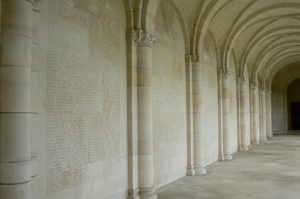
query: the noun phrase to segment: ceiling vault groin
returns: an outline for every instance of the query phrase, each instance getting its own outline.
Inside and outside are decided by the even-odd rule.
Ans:
[[[158,8],[162,3],[166,3],[174,9],[182,26],[182,30],[184,37],[185,48],[186,55],[199,55],[200,59],[203,52],[204,42],[208,35],[215,42],[218,55],[218,67],[227,70],[230,56],[234,53],[236,58],[237,64],[236,68],[238,77],[244,76],[246,66],[248,69],[251,82],[261,82],[267,85],[271,85],[272,79],[277,72],[288,63],[298,62],[299,58],[298,54],[300,45],[300,2],[297,0],[288,0],[284,1],[278,0],[267,1],[247,0],[193,0],[188,4],[183,0],[125,0],[125,4],[128,12],[127,20],[129,29],[143,29],[155,33],[153,22]]]

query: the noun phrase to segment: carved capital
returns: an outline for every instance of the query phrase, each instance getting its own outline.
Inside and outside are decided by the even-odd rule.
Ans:
[[[193,58],[192,60],[192,55],[188,54],[187,55],[186,53],[185,58],[186,63],[192,63],[193,61],[192,62]]]
[[[266,89],[264,85],[262,84],[261,83],[259,87],[261,91],[262,89],[263,93]]]
[[[252,89],[256,89],[257,87],[257,86],[256,82],[251,82],[250,86],[251,86]]]
[[[135,199],[139,198],[139,189],[129,189],[128,192],[127,199]]]
[[[193,54],[194,62],[200,63],[200,55],[199,54],[195,54],[194,56]]]
[[[238,80],[240,83],[244,83],[245,82],[245,78],[244,75],[240,75],[242,76],[238,76]]]
[[[40,4],[41,0],[32,0],[33,2],[33,10],[39,12],[40,10]]]
[[[142,30],[130,30],[126,32],[127,35],[126,35],[128,43],[129,44],[134,45],[138,47],[151,47],[155,44],[156,40],[156,35],[152,33]]]
[[[226,70],[223,68],[217,68],[217,74],[220,75],[226,75]]]

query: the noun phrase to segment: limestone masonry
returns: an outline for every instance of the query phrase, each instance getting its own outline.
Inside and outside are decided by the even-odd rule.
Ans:
[[[215,192],[211,187],[221,186],[215,181],[206,191],[203,179],[213,182],[207,175],[219,175],[224,167],[224,178],[231,178],[230,171],[242,171],[252,159],[247,159],[241,163],[250,148],[261,149],[270,143],[275,150],[284,143],[285,138],[273,138],[273,135],[299,134],[300,102],[300,81],[299,36],[300,4],[299,0],[95,0],[0,0],[1,15],[0,101],[0,199],[129,199],[206,198],[204,192]],[[225,187],[220,187],[221,193],[217,193],[218,199],[226,199],[236,195],[231,190],[228,196]],[[236,181],[245,179],[235,173],[231,177],[237,187],[241,188]],[[270,195],[262,197],[275,198],[278,194],[269,189]],[[176,181],[171,187],[175,195],[169,194],[167,185]],[[261,161],[265,164],[273,161],[269,157]],[[300,144],[287,138],[287,143],[296,145]],[[257,154],[252,154],[254,161],[260,160]],[[252,166],[258,169],[265,167],[257,164]],[[261,183],[245,178],[252,183]],[[190,180],[197,184],[186,184]],[[186,195],[186,190],[192,191]]]

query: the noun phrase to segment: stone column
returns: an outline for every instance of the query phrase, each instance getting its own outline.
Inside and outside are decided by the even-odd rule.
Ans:
[[[43,121],[43,117],[41,113],[43,108],[43,102],[41,98],[40,91],[39,73],[41,66],[41,51],[39,43],[40,31],[40,19],[41,15],[40,13],[39,4],[40,0],[34,0],[33,9],[33,25],[32,29],[33,33],[32,38],[32,56],[31,79],[31,106],[32,111],[31,138],[31,161],[32,193],[32,199],[39,199],[39,182],[38,178],[39,168],[39,159],[38,159],[40,151],[41,134],[41,130],[40,126]]]
[[[128,137],[127,135],[128,143],[128,199],[135,199],[139,197],[138,172],[138,142],[137,137],[138,139],[137,130],[137,74],[136,49],[137,51],[135,40],[135,31],[128,31],[127,34],[127,93],[127,119]]]
[[[219,136],[218,140],[219,148],[218,154],[219,152],[219,160],[223,161],[224,160],[223,143],[223,119],[222,112],[223,108],[222,97],[223,93],[222,91],[223,79],[221,74],[222,72],[221,68],[220,70],[219,68],[217,72],[218,88],[218,124]]]
[[[195,174],[197,175],[206,174],[206,170],[204,162],[203,137],[203,133],[201,130],[201,108],[202,76],[202,67],[200,63],[200,59],[199,55],[196,55],[195,60],[193,64],[192,74],[193,88],[193,119],[194,151],[194,160]]]
[[[260,132],[259,115],[259,92],[258,88],[255,83],[252,83],[251,88],[251,122],[252,140],[251,140],[253,144],[259,144],[260,142]]]
[[[220,133],[219,134],[219,159],[222,160],[232,160],[232,155],[230,149],[230,136],[229,131],[230,133],[229,124],[230,111],[229,108],[229,89],[228,76],[225,71],[224,69],[218,69],[218,77],[219,101],[220,105],[219,114],[220,114],[219,121],[220,121],[219,126]]]
[[[265,94],[265,89],[262,87],[260,87],[259,90],[259,108],[260,118],[259,116],[260,120],[260,132],[261,140],[264,141],[267,139],[266,132],[266,111]]]
[[[239,122],[238,126],[239,134],[239,147],[240,151],[246,151],[248,150],[247,137],[247,133],[246,124],[248,123],[246,115],[246,84],[244,77],[240,77],[238,78],[239,98]]]
[[[28,0],[2,0],[2,20],[1,22],[2,28],[1,62],[0,93],[1,98],[0,103],[0,123],[1,121],[0,136],[0,198],[7,199],[31,199],[31,115],[31,59],[32,37],[32,16],[33,2]]]
[[[157,197],[155,190],[154,183],[154,153],[152,111],[152,47],[155,42],[155,36],[143,30],[135,30],[129,33],[129,38],[136,46],[136,80],[132,80],[137,83],[135,88],[130,91],[137,94],[132,93],[129,95],[133,96],[136,95],[136,102],[136,130],[137,158],[137,172],[138,176],[137,181],[138,188],[129,189],[129,194],[128,198],[151,199],[156,199]]]
[[[270,89],[268,89],[266,93],[267,109],[267,136],[268,138],[272,138],[273,137],[272,128],[272,90]]]
[[[193,59],[194,59],[192,55],[186,55],[186,96],[187,105],[186,103],[187,111],[187,176],[193,176],[195,175],[194,162],[194,148],[193,123],[193,89],[192,91],[193,86],[192,75],[193,63]]]
[[[262,90],[262,102],[263,118],[263,130],[262,134],[263,136],[263,140],[267,140],[267,103],[266,96],[267,98],[266,90],[264,87]]]
[[[287,91],[285,91],[282,93],[283,101],[283,110],[284,122],[283,120],[284,124],[284,128],[282,134],[288,134],[288,106],[287,95]]]

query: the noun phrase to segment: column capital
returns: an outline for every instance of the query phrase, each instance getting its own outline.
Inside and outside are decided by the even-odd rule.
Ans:
[[[260,85],[259,88],[261,91],[262,92],[266,92],[267,89],[266,88],[264,85]]]
[[[241,75],[236,78],[238,78],[238,82],[243,83],[245,82],[245,78],[244,75]]]
[[[185,57],[186,63],[192,63],[192,55],[188,54],[186,54]]]
[[[190,54],[186,54],[185,56],[186,60],[186,62],[195,63],[197,59],[199,60],[199,58],[197,58],[197,55],[199,57],[199,55]]]
[[[256,82],[254,81],[253,80],[250,84],[251,88],[257,88],[258,86]]]
[[[224,68],[217,68],[217,74],[220,75],[226,75],[227,73],[226,69]]]
[[[40,4],[41,0],[31,0],[33,4],[33,10],[39,12],[40,10]]]
[[[135,29],[137,30],[129,30],[126,32],[126,36],[128,44],[130,44],[139,47],[152,47],[156,42],[156,35],[147,31],[139,29]]]
[[[32,4],[33,8],[33,10],[39,12],[40,10],[39,3],[40,5],[41,0],[24,0]]]
[[[195,54],[191,56],[193,56],[193,61],[196,62],[200,62],[200,55],[199,54]]]

